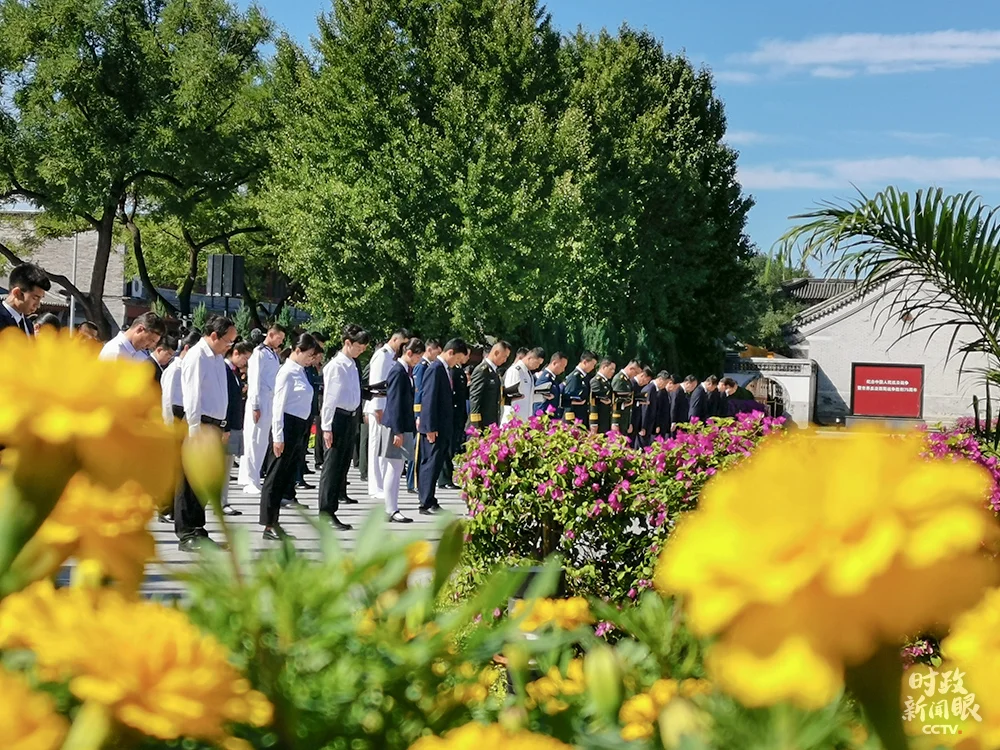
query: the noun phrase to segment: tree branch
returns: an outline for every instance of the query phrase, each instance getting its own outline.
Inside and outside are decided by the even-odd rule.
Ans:
[[[141,233],[140,229],[134,220],[138,202],[138,196],[135,197],[131,214],[126,212],[124,195],[119,203],[119,220],[129,231],[132,237],[134,255],[139,275],[144,286],[152,296],[154,300],[158,300],[167,310],[176,314],[178,309],[162,295],[152,283],[145,260],[142,246]]]
[[[186,189],[184,183],[179,179],[169,174],[152,170],[140,170],[125,180],[124,187],[126,189],[139,180],[145,178],[149,178],[158,179],[169,183],[180,190]]]
[[[228,249],[228,241],[233,238],[242,234],[262,232],[267,231],[267,227],[261,226],[249,226],[235,229],[225,233],[220,234],[203,241],[196,246],[200,250],[214,244],[223,243]]]

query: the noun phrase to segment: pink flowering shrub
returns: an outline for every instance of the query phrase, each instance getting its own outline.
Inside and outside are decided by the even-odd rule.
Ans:
[[[564,559],[569,590],[618,602],[630,601],[651,585],[655,563],[679,512],[696,507],[699,491],[714,474],[751,453],[762,438],[782,427],[783,421],[748,413],[733,420],[714,420],[685,427],[674,439],[660,441],[642,450],[632,450],[618,433],[591,434],[580,426],[542,415],[491,428],[470,438],[458,472],[469,511],[466,552],[468,565],[483,575],[498,567],[527,560],[541,560],[555,552]]]
[[[990,474],[993,480],[990,496],[986,499],[990,508],[996,513],[1000,514],[1000,460],[987,443],[978,439],[975,434],[974,422],[970,419],[960,419],[954,427],[939,426],[927,430],[926,437],[927,449],[925,455],[932,458],[968,459],[984,467]]]

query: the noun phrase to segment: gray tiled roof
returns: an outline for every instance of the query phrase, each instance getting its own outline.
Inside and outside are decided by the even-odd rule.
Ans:
[[[857,280],[834,278],[801,278],[786,282],[782,286],[785,293],[795,300],[811,305],[820,303],[847,292],[853,291],[857,285]]]

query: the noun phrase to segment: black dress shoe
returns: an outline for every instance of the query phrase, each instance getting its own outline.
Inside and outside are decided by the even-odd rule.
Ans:
[[[440,485],[441,488],[451,490],[456,490],[460,488],[458,486],[450,482],[443,485]]]
[[[413,519],[402,515],[398,510],[392,514],[388,516],[388,521],[396,523],[412,523]]]
[[[419,510],[419,514],[424,515],[434,515],[435,512],[433,508],[420,508]]]
[[[336,516],[331,516],[329,523],[335,529],[343,531],[347,531],[353,529],[352,525],[341,522]]]
[[[243,514],[241,511],[228,504],[225,504],[222,509],[224,515],[231,516],[239,516]]]
[[[173,524],[173,514],[169,512],[164,513],[158,513],[158,521],[162,523],[166,523]]]
[[[294,499],[289,499],[285,498],[280,503],[280,508],[305,508],[306,506]]]
[[[179,550],[185,552],[198,552],[207,548],[224,548],[224,546],[217,543],[213,540],[206,533],[187,537],[180,540],[178,547]]]
[[[348,505],[359,504],[358,500],[345,496],[338,499],[338,503],[341,504]]]
[[[274,527],[270,528],[267,528],[263,531],[262,538],[266,540],[275,541],[280,541],[284,539],[295,540],[294,536],[286,532],[280,527]]]
[[[316,488],[303,480],[296,482],[295,487],[298,489],[311,490]]]

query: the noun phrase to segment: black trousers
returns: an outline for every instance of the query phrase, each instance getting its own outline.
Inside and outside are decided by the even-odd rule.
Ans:
[[[175,494],[173,511],[175,534],[182,540],[190,537],[201,536],[205,534],[204,529],[206,518],[204,508],[191,487],[186,477],[182,475],[181,481]],[[175,419],[184,420],[186,415],[182,406],[172,405],[172,412]]]
[[[367,482],[368,476],[368,445],[369,437],[367,424],[363,422],[358,422],[358,430],[360,437],[357,448],[357,464],[362,482]]]
[[[436,497],[436,480],[441,474],[446,457],[450,453],[451,443],[450,435],[443,439],[439,432],[437,439],[432,444],[425,436],[421,436],[419,463],[417,470],[417,484],[419,501],[422,509],[432,508],[438,505]]]
[[[314,455],[315,465],[319,468],[322,464],[324,459],[325,447],[322,439],[321,420],[321,415],[317,413],[314,418],[315,430]]]
[[[353,454],[356,437],[356,420],[351,413],[338,409],[334,415],[332,423],[333,445],[326,453],[321,472],[319,487],[319,512],[334,515],[339,508],[339,500],[346,488],[346,478]]]
[[[265,526],[275,526],[278,522],[281,500],[291,495],[300,465],[306,452],[310,421],[285,413],[283,417],[284,447],[281,457],[275,457],[273,449],[273,435],[269,437],[268,449],[263,462],[264,479],[260,499],[260,508],[259,523]]]

